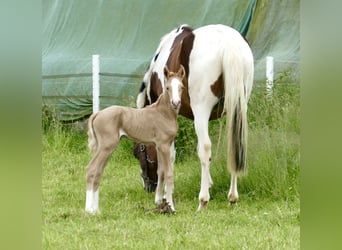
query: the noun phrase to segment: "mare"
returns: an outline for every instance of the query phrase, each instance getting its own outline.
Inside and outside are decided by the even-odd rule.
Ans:
[[[231,174],[230,187],[228,193],[228,199],[230,203],[234,203],[238,200],[237,177],[241,174],[246,172],[247,146],[247,107],[253,84],[254,70],[253,54],[247,42],[237,30],[224,25],[218,24],[204,26],[194,30],[186,25],[182,25],[168,33],[162,38],[160,43],[145,75],[137,99],[137,107],[141,108],[156,101],[165,88],[165,79],[163,73],[163,69],[165,65],[172,71],[176,71],[180,66],[184,65],[186,76],[183,81],[184,87],[181,100],[182,104],[179,113],[189,119],[193,119],[196,132],[198,138],[197,151],[201,164],[201,185],[199,195],[199,202],[198,211],[206,208],[210,198],[209,189],[213,183],[210,173],[211,151],[211,142],[208,132],[208,120],[220,118],[225,112],[227,124],[227,161],[228,169]],[[153,169],[149,169],[149,177],[153,176]]]
[[[177,117],[181,103],[181,98],[183,87],[182,81],[185,73],[184,69],[182,65],[176,73],[169,71],[167,67],[164,68],[164,76],[166,79],[166,86],[165,90],[159,97],[155,103],[142,109],[137,109],[119,106],[111,106],[91,115],[88,122],[88,144],[89,148],[94,155],[87,167],[86,174],[86,180],[87,186],[85,211],[94,214],[99,212],[99,190],[100,180],[105,166],[109,158],[119,143],[121,136],[126,136],[138,142],[155,145],[157,151],[158,165],[158,180],[155,201],[158,205],[163,202],[163,190],[165,181],[165,195],[166,201],[174,212],[174,207],[172,198],[173,188],[173,165],[170,164],[173,157],[171,149],[178,129]]]

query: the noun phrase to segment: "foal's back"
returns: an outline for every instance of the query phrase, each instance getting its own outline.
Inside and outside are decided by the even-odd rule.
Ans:
[[[102,140],[114,139],[118,140],[124,135],[133,140],[139,142],[156,144],[161,143],[171,142],[174,140],[178,127],[176,119],[167,119],[164,114],[158,111],[156,106],[151,106],[141,109],[119,106],[111,106],[102,110],[96,114],[96,117],[93,122],[93,126],[96,134],[102,137]]]

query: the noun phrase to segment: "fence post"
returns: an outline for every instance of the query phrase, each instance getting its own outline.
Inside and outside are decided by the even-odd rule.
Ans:
[[[93,55],[92,58],[92,70],[93,88],[93,113],[97,113],[99,111],[100,107],[99,97],[100,89],[100,83],[99,78],[100,66],[99,55]]]
[[[267,56],[266,59],[266,87],[267,95],[271,95],[273,91],[273,87],[274,73],[274,58],[271,56]]]

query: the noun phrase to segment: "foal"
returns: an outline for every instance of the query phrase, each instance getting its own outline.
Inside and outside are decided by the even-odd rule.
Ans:
[[[170,72],[167,67],[163,68],[166,81],[166,87],[164,92],[155,103],[142,109],[137,109],[119,106],[112,106],[90,116],[88,124],[88,144],[90,151],[95,154],[87,167],[86,176],[87,186],[85,211],[94,214],[99,212],[99,190],[100,180],[105,166],[109,158],[119,143],[120,137],[124,135],[138,142],[155,145],[157,150],[158,164],[158,180],[155,201],[158,204],[162,202],[163,196],[163,184],[166,184],[165,193],[165,199],[174,211],[172,196],[174,184],[173,181],[173,170],[171,162],[174,152],[171,152],[171,146],[176,136],[178,128],[177,117],[181,102],[181,98],[183,87],[182,81],[185,75],[185,70],[181,64],[177,73]]]

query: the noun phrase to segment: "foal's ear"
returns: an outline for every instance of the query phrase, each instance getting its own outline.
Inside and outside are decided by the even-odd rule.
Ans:
[[[180,65],[180,68],[178,72],[177,73],[177,74],[182,80],[185,76],[185,70],[183,66],[184,65]]]
[[[164,71],[164,75],[168,80],[170,72],[167,66],[165,64]]]

